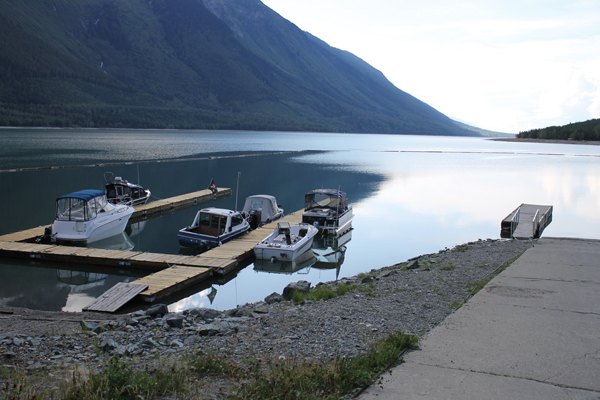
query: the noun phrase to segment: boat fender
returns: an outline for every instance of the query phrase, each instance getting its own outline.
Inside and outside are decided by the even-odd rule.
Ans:
[[[272,263],[276,263],[277,262],[277,258],[274,256],[272,256],[269,261]]]

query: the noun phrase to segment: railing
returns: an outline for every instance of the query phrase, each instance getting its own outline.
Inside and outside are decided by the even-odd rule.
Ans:
[[[510,237],[512,237],[515,231],[520,219],[520,212],[521,208],[519,207],[513,216],[510,221]]]
[[[534,238],[536,237],[536,233],[538,230],[540,222],[538,219],[539,213],[540,212],[538,208],[533,218],[532,229],[532,236],[530,237]]]

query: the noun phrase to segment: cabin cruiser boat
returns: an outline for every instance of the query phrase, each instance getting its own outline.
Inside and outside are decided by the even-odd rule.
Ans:
[[[116,177],[112,181],[112,173],[105,173],[105,179],[106,195],[109,202],[113,204],[139,205],[144,204],[149,200],[151,194],[150,190],[146,189],[139,185],[128,182],[120,177]],[[111,175],[107,178],[107,174]]]
[[[134,211],[133,207],[125,205],[114,205],[108,202],[104,191],[91,189],[76,192],[60,197],[56,200],[56,209],[55,220],[51,228],[51,237],[53,241],[82,242],[88,243],[104,239],[122,233]]]
[[[198,211],[192,224],[178,231],[178,239],[181,246],[193,248],[199,250],[206,250],[210,248],[216,247],[241,235],[244,234],[250,230],[250,225],[240,212],[224,209],[211,207],[202,209]]]
[[[312,225],[302,223],[290,225],[290,222],[278,222],[276,227],[273,232],[254,247],[254,252],[257,259],[270,260],[273,262],[278,261],[292,261],[307,250],[311,249],[314,238],[318,234],[318,229]]]
[[[324,234],[333,235],[339,235],[350,229],[353,217],[353,213],[352,206],[348,205],[348,201],[346,197],[346,193],[340,190],[330,189],[318,189],[310,192],[305,195],[305,208],[302,217],[302,222],[314,225]]]
[[[242,213],[249,217],[249,222],[252,229],[256,229],[256,228],[271,222],[283,216],[284,210],[278,205],[275,197],[270,195],[254,195],[246,198]]]

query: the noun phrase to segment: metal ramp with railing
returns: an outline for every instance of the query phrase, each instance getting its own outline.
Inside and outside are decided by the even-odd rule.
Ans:
[[[543,231],[550,223],[552,219],[553,206],[522,204],[501,221],[501,237],[506,238],[527,239],[540,237]]]

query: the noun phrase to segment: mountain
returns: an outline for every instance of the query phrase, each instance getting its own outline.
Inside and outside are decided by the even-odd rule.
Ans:
[[[4,0],[0,6],[0,125],[17,126],[59,126],[271,130],[300,130],[379,133],[454,135],[478,135],[474,131],[465,129],[431,107],[397,88],[380,72],[349,52],[333,48],[286,20],[257,0]]]
[[[454,122],[458,125],[464,128],[475,132],[480,135],[485,137],[504,138],[515,138],[516,134],[494,131],[486,130],[469,124],[465,122],[454,119]]]

